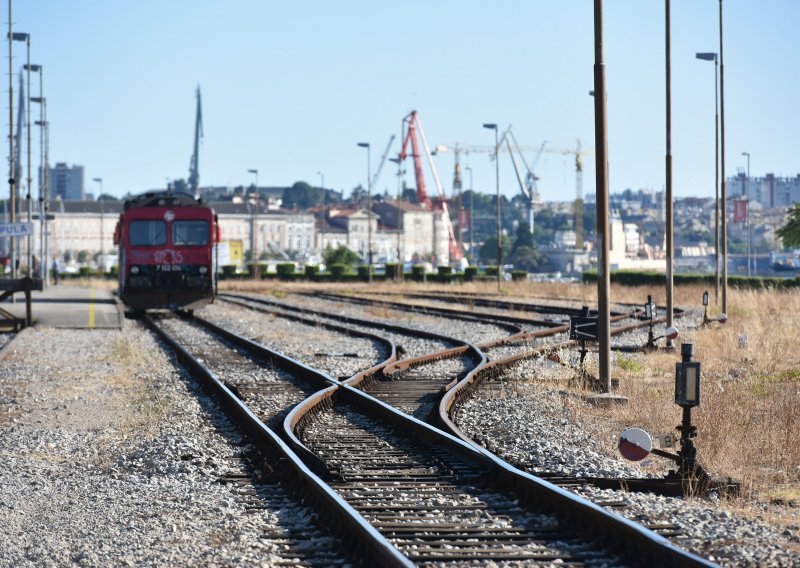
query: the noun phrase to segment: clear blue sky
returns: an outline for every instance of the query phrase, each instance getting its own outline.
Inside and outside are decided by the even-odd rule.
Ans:
[[[406,1],[331,1],[87,0],[16,0],[13,7],[14,31],[32,33],[32,62],[43,65],[51,133],[50,161],[85,165],[88,192],[98,189],[92,178],[103,177],[106,192],[118,195],[164,186],[166,178],[186,177],[192,150],[196,85],[202,88],[205,135],[200,154],[201,185],[250,184],[254,178],[246,170],[258,168],[260,185],[288,185],[300,179],[318,185],[323,171],[326,186],[346,191],[366,181],[366,155],[356,142],[371,142],[373,171],[392,132],[398,135],[392,152],[398,152],[401,118],[412,109],[418,110],[430,144],[492,144],[493,136],[481,123],[513,124],[519,143],[530,146],[573,147],[579,137],[587,150],[594,147],[593,104],[593,4],[590,0]],[[746,164],[742,151],[751,152],[751,174],[800,174],[800,77],[798,73],[800,4],[797,0],[725,0],[726,169],[729,175]],[[611,192],[664,186],[665,123],[664,2],[636,0],[606,0],[605,20],[610,178]],[[695,52],[719,50],[717,0],[672,0],[673,153],[675,195],[714,195],[713,63],[695,60]],[[544,154],[539,164],[539,189],[545,199],[570,199],[576,191],[571,157]],[[494,192],[494,166],[486,154],[472,154],[461,164],[473,166],[475,190]],[[501,190],[508,196],[518,191],[507,156],[501,160]],[[435,160],[448,193],[452,182],[453,155],[440,155]],[[584,194],[594,193],[594,156],[585,158]],[[396,182],[389,162],[375,190],[395,192]],[[14,42],[15,69],[24,64],[24,43]]]

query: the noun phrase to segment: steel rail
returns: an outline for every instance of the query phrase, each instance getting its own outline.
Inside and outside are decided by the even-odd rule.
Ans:
[[[293,306],[263,298],[259,298],[243,295],[226,293],[218,295],[218,299],[239,305],[251,309],[255,309],[250,305],[241,301],[251,302],[288,311],[294,311],[365,327],[379,328],[410,336],[441,341],[455,345],[465,345],[464,341],[450,336],[386,322],[379,322],[368,320],[364,320],[341,314],[331,314],[323,311]],[[312,320],[306,320],[316,324],[320,322]],[[299,317],[288,315],[284,317]]]
[[[211,395],[216,399],[225,412],[241,429],[262,455],[279,455],[283,463],[292,471],[294,479],[312,499],[317,508],[322,510],[334,520],[329,523],[344,540],[352,543],[364,558],[380,565],[393,566],[413,566],[410,562],[349,504],[318,477],[277,434],[270,429],[217,377],[149,317],[145,315],[143,321],[175,354],[177,359],[204,388]],[[296,368],[308,368],[295,360],[288,366]],[[324,377],[326,383],[333,381],[335,389],[337,381]],[[282,359],[277,352],[272,352],[276,357],[276,361]]]
[[[348,385],[341,385],[313,395],[294,409],[286,418],[284,425],[292,447],[305,446],[300,438],[315,414],[333,406],[335,399],[358,408],[362,412],[376,417],[380,422],[393,425],[397,432],[417,443],[422,443],[431,448],[440,448],[457,456],[472,467],[488,471],[487,479],[494,479],[494,487],[502,492],[509,490],[538,515],[543,508],[556,514],[561,521],[595,541],[611,547],[640,565],[680,567],[687,566],[714,566],[705,560],[675,546],[665,538],[639,525],[544,480],[522,471],[506,463],[486,450],[477,448],[424,422],[410,416]]]
[[[336,301],[342,301],[351,303],[375,305],[419,313],[442,316],[497,326],[513,333],[522,332],[520,325],[535,325],[545,327],[553,327],[560,326],[560,323],[543,320],[533,320],[510,316],[494,315],[486,317],[470,314],[461,310],[412,304],[382,300],[372,299],[342,294],[336,294],[327,292],[314,294],[314,298],[324,298]],[[306,291],[299,294],[310,295]]]

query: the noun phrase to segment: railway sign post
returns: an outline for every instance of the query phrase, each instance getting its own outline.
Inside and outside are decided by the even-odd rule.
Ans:
[[[586,345],[587,340],[597,342],[599,337],[598,316],[589,316],[589,308],[584,306],[579,316],[570,316],[569,339],[579,342],[580,348],[580,366],[583,371],[584,365],[585,357],[588,352]]]
[[[651,436],[644,430],[639,428],[626,428],[620,435],[618,446],[620,452],[625,459],[632,461],[640,461],[648,456],[651,452],[653,448],[653,444]]]
[[[14,222],[12,223],[0,223],[0,238],[16,237],[31,237],[34,233],[33,222]]]

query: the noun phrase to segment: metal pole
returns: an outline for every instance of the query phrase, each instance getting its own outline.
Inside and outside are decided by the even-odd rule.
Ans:
[[[750,212],[750,156],[749,152],[743,152],[742,155],[746,155],[747,161],[746,196],[747,201],[746,210],[746,220],[745,218],[746,232],[745,237],[747,240],[746,246],[747,256],[747,276],[751,277],[751,235]]]
[[[402,278],[403,270],[403,259],[401,255],[401,209],[400,205],[401,193],[401,162],[399,158],[397,160],[398,167],[397,176],[397,188],[396,209],[397,221],[396,219],[397,237],[397,251],[398,267],[396,277],[397,281]]]
[[[665,0],[665,31],[666,95],[666,157],[665,161],[666,171],[666,251],[667,255],[666,276],[666,324],[668,328],[673,326],[673,296],[674,232],[672,174],[671,131],[671,57],[670,0]],[[667,338],[666,343],[668,348],[672,348],[672,340]]]
[[[594,82],[596,169],[598,264],[598,336],[599,358],[598,378],[604,391],[608,393],[610,386],[610,316],[609,293],[610,286],[608,233],[609,229],[609,205],[607,161],[606,98],[605,68],[603,50],[603,0],[594,0],[594,25],[595,49]]]
[[[49,122],[47,116],[47,108],[46,99],[43,99],[44,117],[45,148],[44,153],[44,163],[43,167],[44,173],[44,192],[45,198],[43,207],[45,227],[44,229],[45,239],[45,256],[49,259],[51,255],[51,236],[48,227],[47,217],[48,209],[48,201],[50,197],[50,188],[49,183],[50,179],[49,164]],[[49,285],[49,271],[46,272]]]
[[[720,56],[720,129],[721,149],[720,153],[721,169],[721,234],[723,263],[722,268],[722,312],[728,314],[727,295],[728,273],[727,250],[727,190],[725,176],[725,124],[724,101],[724,65],[723,42],[723,0],[719,0],[719,22]]]
[[[715,66],[714,70],[715,88],[715,304],[719,306],[720,274],[720,200],[719,175],[719,111],[718,106],[719,102],[718,85],[719,59],[715,53],[714,60]]]
[[[470,218],[469,222],[470,242],[470,255],[473,262],[475,257],[473,247],[474,234],[473,225],[474,194],[473,179],[473,169],[467,165],[465,169],[469,171],[470,177]]]
[[[99,192],[98,199],[100,206],[100,249],[99,264],[101,276],[105,273],[104,250],[104,206],[102,198],[103,192],[103,178],[93,178],[93,181],[98,182],[100,187]]]
[[[32,221],[31,184],[32,183],[31,168],[31,138],[30,105],[31,101],[30,80],[30,34],[28,34],[26,39],[27,49],[27,63],[26,67],[27,71],[26,116],[27,142],[27,193],[26,197],[27,203],[27,221],[30,225]],[[35,278],[33,263],[33,233],[27,236],[27,254],[28,274],[30,278]]]
[[[498,293],[499,291],[502,278],[503,268],[502,241],[501,218],[500,186],[499,183],[499,152],[498,129],[495,124],[495,136],[496,140],[495,149],[496,177],[496,212],[497,234],[497,252],[498,262],[497,273]]]
[[[367,145],[367,170],[368,174],[367,203],[368,242],[368,283],[372,283],[373,258],[372,245],[372,193],[371,170],[371,149],[370,145]]]
[[[13,59],[12,55],[13,47],[12,16],[12,0],[8,1],[8,35],[9,95],[9,202],[10,213],[9,218],[11,223],[15,223],[15,211],[16,207],[15,192],[16,183],[14,178],[15,174],[14,151],[14,119],[13,112],[14,108],[13,101]],[[12,279],[16,279],[16,262],[15,241],[14,237],[9,237],[9,241],[11,257],[11,275]],[[14,297],[12,294],[12,303]]]
[[[248,172],[254,175],[255,194],[255,198],[251,208],[251,260],[253,268],[253,279],[258,280],[260,276],[258,268],[257,255],[257,210],[259,201],[258,180],[258,169],[249,169]]]

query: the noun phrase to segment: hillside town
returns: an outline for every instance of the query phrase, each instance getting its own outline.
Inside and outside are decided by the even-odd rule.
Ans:
[[[198,193],[217,212],[223,234],[217,257],[220,266],[233,266],[243,272],[254,257],[268,269],[279,262],[294,261],[300,264],[323,264],[326,251],[343,247],[353,252],[363,263],[423,263],[432,268],[451,264],[457,271],[467,265],[497,264],[496,197],[488,193],[465,191],[448,200],[450,213],[415,202],[415,189],[405,187],[399,197],[384,193],[370,196],[359,186],[349,195],[299,182],[290,187],[208,187]],[[107,194],[95,195],[84,190],[82,167],[59,164],[53,170],[53,190],[46,206],[47,230],[42,232],[36,212],[31,218],[36,227],[31,245],[33,251],[42,251],[42,236],[47,240],[48,258],[57,258],[65,271],[77,271],[81,265],[108,272],[117,264],[114,240],[115,225],[125,202]],[[589,195],[583,207],[583,235],[578,235],[574,202],[535,202],[533,207],[534,229],[531,233],[522,196],[501,197],[503,264],[534,272],[555,274],[564,277],[576,277],[596,262],[593,249],[595,229],[594,195]],[[789,207],[800,200],[800,175],[787,179],[770,174],[748,180],[742,172],[728,179],[728,232],[731,273],[765,272],[786,255],[776,232],[784,223]],[[612,268],[664,271],[665,247],[664,191],[628,190],[611,194],[610,261]],[[676,272],[713,272],[716,258],[714,198],[708,197],[677,198],[674,203]],[[452,257],[454,238],[463,254],[463,260]],[[746,218],[741,218],[739,204],[748,203]],[[7,215],[7,202],[0,202],[0,214]]]

